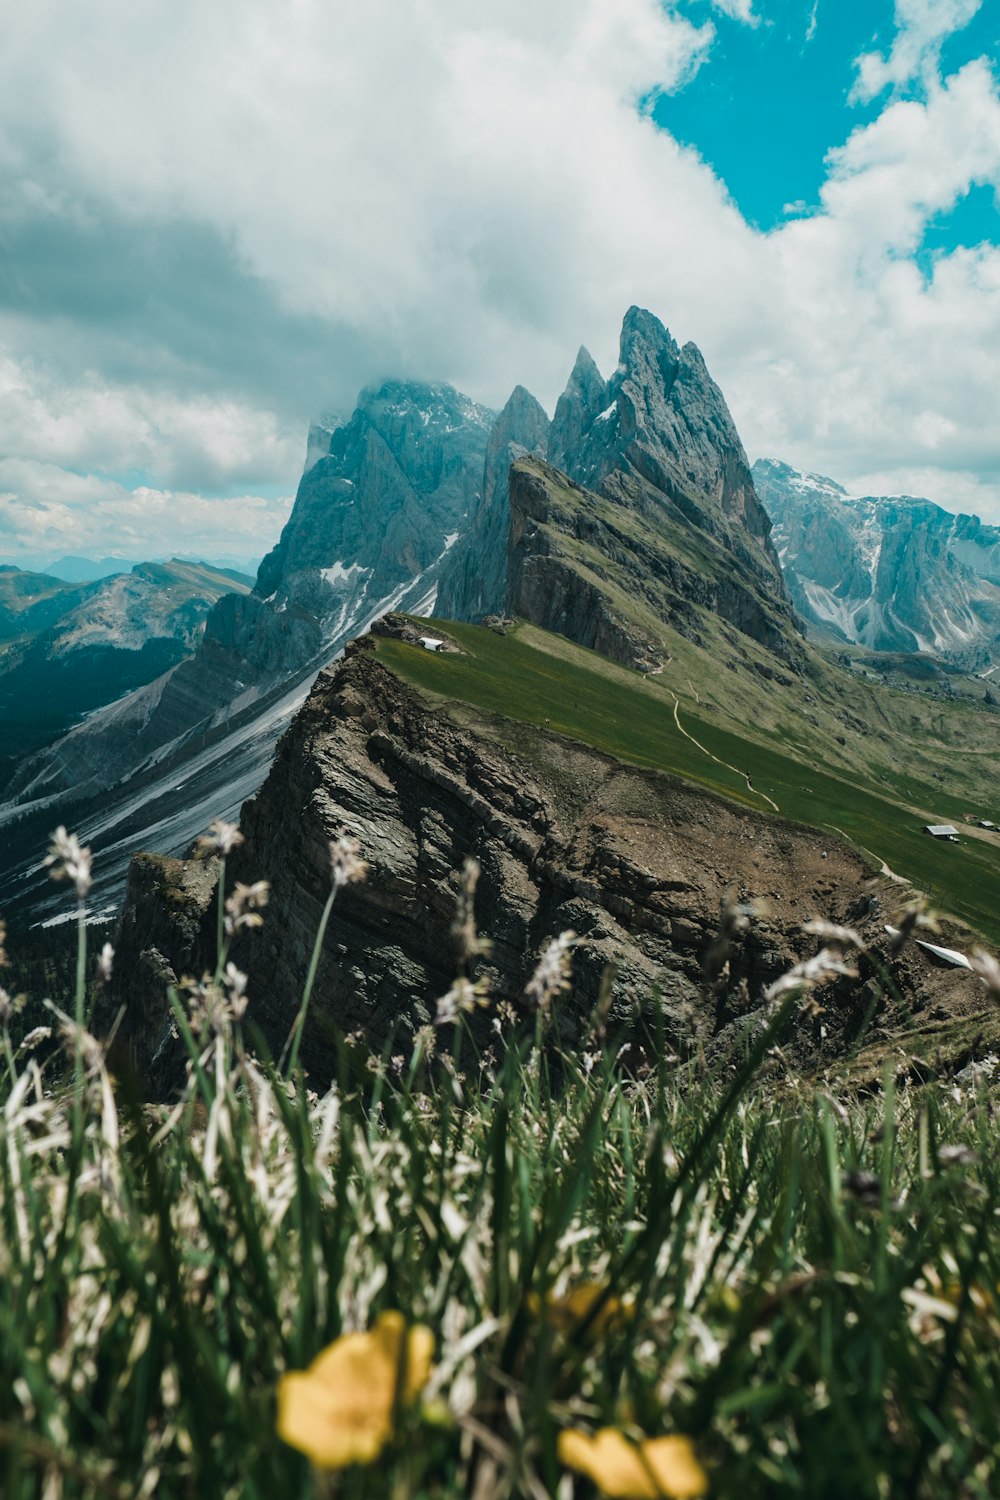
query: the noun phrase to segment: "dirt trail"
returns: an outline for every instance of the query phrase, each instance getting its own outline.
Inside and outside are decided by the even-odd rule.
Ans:
[[[780,812],[780,806],[769,796],[753,786],[749,775],[717,757],[698,741],[681,725],[679,717],[679,700],[676,693],[671,693],[674,700],[674,719],[679,732],[715,763],[729,770],[746,781],[747,788],[750,792],[766,801],[776,812]]]

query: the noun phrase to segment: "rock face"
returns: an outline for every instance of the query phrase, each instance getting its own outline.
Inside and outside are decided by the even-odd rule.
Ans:
[[[248,768],[266,757],[316,672],[373,619],[391,609],[465,619],[517,612],[636,666],[655,670],[664,657],[666,632],[680,631],[701,644],[708,611],[779,659],[780,667],[756,662],[757,671],[797,671],[801,642],[747,463],[727,406],[694,344],[679,347],[655,316],[633,307],[623,321],[619,365],[608,382],[582,349],[551,423],[535,399],[518,386],[499,417],[447,386],[388,381],[363,392],[350,419],[325,418],[311,428],[306,466],[291,517],[248,594],[226,593],[212,604],[196,653],[137,691],[101,709],[64,738],[21,764],[0,808],[0,828],[14,844],[10,875],[0,871],[0,900],[41,900],[34,854],[54,822],[72,824],[117,862],[109,879],[122,880],[126,837],[177,853],[189,820],[174,796],[183,787],[193,808],[212,795],[217,811],[234,811]],[[136,809],[153,807],[144,836]]]
[[[579,578],[578,560],[555,545],[551,534],[530,560],[523,554],[539,531],[524,526],[539,488],[525,477],[542,471],[519,462],[523,453],[548,460],[551,496],[560,489],[561,503],[547,505],[548,520],[600,552],[630,553],[632,580],[654,609],[666,604],[660,589],[650,587],[650,568],[668,578],[672,598],[663,619],[675,630],[690,625],[690,603],[710,608],[788,662],[796,656],[796,628],[770,537],[770,522],[756,495],[749,465],[725,401],[693,343],[680,348],[655,316],[633,306],[624,319],[617,371],[605,382],[588,350],[581,349],[550,426],[527,392],[516,391],[493,436],[499,439],[506,420],[503,454],[514,463],[509,480],[485,484],[483,506],[442,587],[437,613],[472,620],[494,613],[523,614],[586,645],[615,640],[611,653],[621,660],[650,659],[646,640],[623,650],[618,626],[608,632],[616,609],[595,580]],[[499,542],[513,534],[518,539],[504,559]],[[595,521],[602,500],[602,526]]]
[[[800,472],[776,460],[760,460],[754,467],[754,480],[771,517],[788,588],[801,615],[824,635],[882,651],[935,653],[960,666],[980,670],[1000,662],[1000,528],[986,526],[977,518],[953,515],[929,501],[911,498],[852,498],[834,481]]]
[[[485,967],[494,995],[522,1006],[524,985],[546,940],[569,927],[587,940],[576,955],[574,999],[557,1010],[558,1033],[566,1045],[578,1041],[599,994],[607,964],[615,966],[611,1027],[630,1028],[637,1008],[658,1007],[667,1031],[678,1043],[712,1036],[759,1002],[762,989],[802,951],[801,922],[821,910],[834,920],[860,920],[877,932],[878,902],[862,893],[869,875],[859,856],[821,835],[740,808],[651,772],[627,767],[574,742],[545,735],[545,755],[527,762],[507,747],[502,721],[482,732],[423,699],[366,649],[354,649],[344,661],[323,673],[281,745],[266,783],[244,808],[241,824],[246,840],[229,873],[245,880],[268,877],[273,889],[264,927],[236,955],[251,977],[251,1014],[278,1052],[287,1035],[330,884],[328,842],[347,825],[371,866],[368,880],[339,892],[319,967],[302,1058],[318,1083],[332,1076],[331,1021],[344,1033],[360,1028],[377,1048],[391,1036],[402,1053],[455,978],[456,956],[450,932],[461,862],[471,853],[482,864],[476,907],[479,926],[494,942]],[[160,1051],[165,1039],[164,974],[198,969],[211,945],[213,903],[182,862],[160,862],[135,869],[118,942],[142,982],[123,1034],[140,1066]],[[766,898],[767,910],[730,954],[730,982],[725,1000],[706,992],[702,966],[729,891],[745,902]],[[150,918],[149,896],[164,905],[154,886],[176,893],[162,917]]]
[[[525,454],[545,454],[549,442],[549,421],[542,407],[524,387],[516,387],[492,429],[486,451],[481,497],[469,528],[446,567],[434,612],[444,619],[473,620],[504,612],[507,592],[507,537],[510,519],[508,480],[511,464]]]
[[[496,415],[446,386],[387,382],[364,392],[350,421],[331,430],[313,428],[311,461],[279,543],[263,562],[252,594],[224,593],[208,612],[203,637],[194,655],[141,689],[97,712],[58,742],[20,764],[0,811],[10,873],[0,870],[0,898],[6,906],[51,900],[48,882],[37,871],[37,851],[55,822],[75,826],[115,863],[107,877],[123,885],[127,858],[123,838],[178,852],[187,844],[189,818],[173,794],[184,785],[191,807],[211,796],[215,812],[236,813],[244,795],[246,769],[265,760],[317,670],[378,615],[395,606],[425,615],[433,610],[441,568],[480,500],[487,446]],[[136,825],[135,808],[143,803],[151,808],[146,834]]]
[[[662,667],[668,631],[675,631],[699,643],[703,611],[713,614],[762,644],[782,662],[782,669],[796,670],[801,648],[792,611],[782,592],[776,597],[759,565],[743,563],[726,541],[706,532],[693,540],[688,522],[660,490],[638,474],[616,471],[606,479],[604,495],[583,489],[540,459],[520,459],[512,466],[509,483],[511,522],[509,537],[507,611],[643,671]]]

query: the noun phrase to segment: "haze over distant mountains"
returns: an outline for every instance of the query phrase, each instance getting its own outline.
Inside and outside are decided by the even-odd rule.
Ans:
[[[234,571],[174,559],[166,563],[142,563],[89,581],[67,582],[55,576],[0,565],[0,715],[4,728],[0,765],[8,770],[18,759],[64,733],[83,716],[163,674],[195,650],[209,609],[224,593],[249,589],[251,580]]]
[[[756,488],[774,523],[774,537],[788,589],[799,613],[822,636],[887,652],[933,653],[968,670],[984,670],[1000,662],[1000,528],[988,526],[976,517],[952,514],[928,500],[911,497],[852,497],[833,480],[799,471],[778,460],[759,460],[752,469]]]
[[[68,555],[52,558],[42,554],[20,554],[16,556],[0,556],[0,565],[56,578],[65,582],[78,583],[95,581],[131,570],[138,564],[147,562],[162,563],[174,560],[189,563],[202,562],[215,569],[228,569],[244,576],[254,577],[261,561],[260,556],[237,557],[220,555],[209,558],[199,558],[187,554],[182,548],[169,556],[108,556],[98,559],[86,556]]]

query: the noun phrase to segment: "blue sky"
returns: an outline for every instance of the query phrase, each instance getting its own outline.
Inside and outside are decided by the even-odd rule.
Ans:
[[[853,130],[875,121],[886,102],[884,93],[866,101],[853,96],[857,58],[865,52],[889,52],[896,32],[894,0],[764,0],[756,26],[715,11],[713,21],[718,34],[709,60],[684,87],[658,101],[653,118],[679,140],[698,149],[724,182],[748,222],[766,231],[787,219],[789,205],[819,208],[827,151],[844,142]],[[933,228],[933,246],[943,249],[997,240],[1000,229],[994,192],[989,188],[974,192]],[[1000,5],[987,2],[968,24],[953,32],[942,49],[941,70],[945,76],[979,55],[1000,59]],[[895,98],[921,98],[926,90],[919,76],[894,89]],[[703,19],[711,10],[706,0],[689,0],[688,14]]]
[[[35,0],[8,15],[0,58],[0,555],[264,551],[275,539],[294,495],[312,414],[350,409],[358,387],[387,374],[447,380],[493,406],[524,382],[551,411],[581,341],[611,369],[623,311],[634,301],[653,309],[681,341],[695,340],[724,391],[750,456],[777,456],[864,493],[915,493],[1000,522],[1000,244],[996,194],[1000,179],[1000,7],[995,0],[691,0],[499,0],[485,8],[460,0],[370,0],[363,8],[339,0],[94,0]]]

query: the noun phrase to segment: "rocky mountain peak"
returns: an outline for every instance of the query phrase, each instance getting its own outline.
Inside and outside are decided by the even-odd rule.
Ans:
[[[616,397],[623,388],[642,399],[642,404],[647,405],[657,395],[668,400],[677,373],[681,352],[666,327],[654,314],[633,305],[624,317],[620,338],[619,364],[610,384],[613,393]]]
[[[586,347],[581,346],[565,389],[557,404],[553,418],[549,441],[549,458],[552,463],[565,471],[573,464],[585,439],[608,402],[608,387],[596,363]]]

